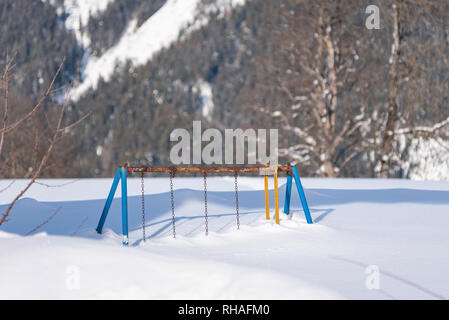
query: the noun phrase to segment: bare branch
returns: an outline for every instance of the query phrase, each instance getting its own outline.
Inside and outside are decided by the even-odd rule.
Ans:
[[[4,83],[3,87],[4,91],[4,102],[3,109],[4,107],[3,116],[2,130],[0,138],[0,156],[1,156],[3,148],[5,137],[5,129],[7,125],[8,111],[9,88],[9,72],[12,64],[17,54],[17,50],[12,57],[8,62],[8,54],[7,52],[6,57],[7,63],[4,72],[4,73],[1,79]]]
[[[57,70],[50,83],[47,88],[41,96],[38,102],[29,113],[11,125],[1,130],[0,133],[7,133],[15,129],[22,123],[30,118],[41,106],[50,94],[51,92],[57,77],[61,71],[66,58],[64,57]]]
[[[0,220],[0,225],[2,225],[5,221],[9,215],[14,205],[26,192],[33,184],[41,172],[50,155],[50,154],[54,147],[59,131],[59,129],[61,126],[64,109],[63,107],[59,118],[57,127],[51,140],[51,142],[44,155],[41,159],[39,166],[34,173],[31,179],[23,190],[15,197],[6,210],[2,216]]]
[[[52,220],[60,211],[62,207],[58,207],[57,210],[44,221],[39,225],[34,228],[25,234],[26,236],[30,235]]]
[[[5,191],[11,187],[15,182],[17,180],[12,180],[6,187],[0,190],[0,193]]]
[[[86,216],[80,224],[70,236],[75,236],[78,232],[83,226],[87,221],[88,220],[88,216]]]
[[[81,121],[77,121],[69,126],[64,127],[62,126],[65,111],[67,106],[68,98],[66,94],[66,98],[61,108],[57,121],[56,127],[51,131],[53,132],[51,138],[49,138],[49,144],[44,154],[40,159],[39,164],[35,170],[31,175],[31,178],[24,189],[18,194],[8,206],[6,210],[3,214],[0,220],[0,225],[2,225],[7,219],[11,211],[15,204],[29,189],[33,185],[40,174],[45,167],[48,160],[54,148],[59,137],[64,130],[72,127]],[[31,112],[24,117],[13,125],[2,131],[4,133],[8,132],[8,129],[12,130],[18,127],[19,124],[27,119],[33,115],[42,104],[45,99],[50,93],[54,84],[55,80],[57,76],[60,72],[62,67],[62,62],[58,69],[49,86]],[[82,118],[82,119],[86,119],[87,115]],[[63,63],[65,59],[64,57]]]
[[[63,132],[70,129],[75,126],[77,125],[91,115],[91,112],[86,113],[86,114],[76,121],[70,124],[59,129],[58,128],[59,132]]]
[[[434,125],[430,127],[420,126],[409,128],[402,128],[394,131],[395,136],[396,135],[402,135],[411,134],[419,136],[420,135],[425,135],[432,134],[440,130],[446,126],[449,125],[449,117],[444,120],[435,124]]]

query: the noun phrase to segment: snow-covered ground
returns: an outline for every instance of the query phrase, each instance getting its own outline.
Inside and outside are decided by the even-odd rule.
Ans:
[[[136,298],[283,299],[297,298],[354,299],[441,299],[449,297],[449,235],[449,182],[431,182],[399,180],[341,179],[303,179],[314,223],[307,225],[295,191],[292,198],[293,216],[289,217],[281,213],[281,226],[265,220],[262,178],[241,178],[239,184],[241,229],[237,231],[234,203],[234,182],[232,177],[216,177],[208,179],[209,236],[204,235],[203,183],[201,178],[175,178],[176,240],[172,238],[169,178],[149,178],[145,180],[146,229],[148,240],[142,243],[140,179],[129,179],[129,209],[130,247],[121,247],[120,187],[114,201],[102,235],[95,234],[95,228],[113,179],[41,180],[16,205],[7,223],[0,227],[0,298]],[[26,181],[18,180],[0,194],[0,213],[4,212],[7,204]],[[0,191],[12,182],[0,181]],[[285,180],[281,179],[280,193],[283,197]]]

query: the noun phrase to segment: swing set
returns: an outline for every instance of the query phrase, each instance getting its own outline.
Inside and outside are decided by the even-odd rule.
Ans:
[[[207,195],[207,176],[211,173],[233,173],[234,177],[235,193],[236,219],[237,229],[240,228],[238,183],[238,176],[242,173],[259,173],[264,175],[265,204],[266,214],[266,220],[270,220],[268,180],[268,175],[273,175],[274,179],[275,211],[275,223],[280,225],[279,211],[278,172],[285,172],[287,176],[287,182],[285,194],[284,208],[283,212],[288,215],[290,212],[290,203],[293,178],[294,179],[308,225],[313,223],[303,188],[301,182],[297,168],[289,165],[283,166],[247,166],[225,167],[201,166],[172,166],[168,167],[160,166],[129,166],[126,164],[117,169],[110,191],[101,215],[96,231],[101,235],[103,227],[119,183],[121,180],[122,227],[123,241],[123,245],[128,245],[129,241],[128,232],[128,208],[127,185],[127,176],[134,173],[140,174],[141,180],[142,223],[143,241],[146,241],[145,228],[145,220],[144,177],[145,173],[168,173],[170,180],[170,197],[173,237],[176,238],[176,228],[175,224],[176,220],[173,182],[176,174],[181,173],[199,173],[203,175],[204,189],[204,200],[205,234],[208,235],[208,218]]]

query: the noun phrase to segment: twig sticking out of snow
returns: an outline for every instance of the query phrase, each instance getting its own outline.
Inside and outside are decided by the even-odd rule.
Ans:
[[[70,236],[75,236],[78,232],[83,226],[87,221],[88,220],[88,216],[86,216],[80,224]]]
[[[14,180],[12,181],[4,188],[0,190],[0,193],[5,191],[11,187],[15,182],[17,180]]]
[[[75,179],[75,180],[67,182],[62,184],[56,185],[51,185],[36,181],[34,182],[37,184],[47,187],[62,187],[67,185],[72,184],[79,181],[80,180],[82,179]]]
[[[39,229],[53,219],[60,211],[62,207],[59,207],[52,215],[39,225],[27,233],[26,232],[26,236],[30,235]]]

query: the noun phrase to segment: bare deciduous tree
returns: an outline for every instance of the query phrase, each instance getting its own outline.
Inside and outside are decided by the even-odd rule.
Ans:
[[[37,130],[36,129],[34,137],[27,137],[27,139],[34,139],[34,144],[38,145],[43,139],[42,144],[46,144],[42,154],[36,157],[36,165],[32,168],[28,175],[30,179],[23,190],[14,198],[0,218],[0,225],[2,225],[8,218],[14,205],[29,189],[40,175],[45,167],[57,143],[60,139],[69,129],[77,124],[88,116],[87,114],[74,123],[68,125],[64,125],[63,121],[66,108],[66,103],[59,106],[60,110],[57,113],[56,117],[53,117],[47,113],[44,114],[48,122],[48,129],[51,133],[48,137]],[[35,117],[43,107],[44,102],[55,92],[54,85],[56,79],[60,73],[65,60],[63,59],[53,77],[37,102],[30,110],[20,115],[15,114],[16,118],[12,123],[8,123],[8,116],[14,111],[14,106],[10,106],[9,95],[9,84],[11,71],[12,69],[15,56],[7,57],[7,62],[1,80],[1,87],[3,90],[3,108],[2,127],[0,131],[0,157],[2,154],[3,148],[8,137],[21,130],[24,125]],[[25,150],[27,154],[31,156],[30,150]],[[48,142],[44,140],[48,138]],[[27,148],[23,146],[20,148]]]
[[[383,137],[379,149],[380,159],[378,169],[378,177],[388,178],[395,171],[392,163],[397,162],[399,166],[402,160],[395,147],[398,137],[405,134],[411,137],[424,136],[428,138],[439,136],[449,123],[449,113],[447,92],[448,88],[446,75],[449,70],[448,56],[449,50],[448,42],[445,35],[444,24],[448,18],[447,13],[448,5],[443,1],[426,2],[411,0],[394,0],[386,4],[388,10],[384,12],[387,23],[391,25],[391,55],[389,60],[388,105],[385,120],[382,133]],[[432,114],[432,118],[428,119],[427,114]]]
[[[279,6],[277,14],[281,22],[272,29],[277,40],[271,56],[261,59],[258,67],[265,68],[264,79],[257,79],[254,92],[250,92],[247,104],[253,103],[255,96],[261,96],[260,103],[253,104],[253,108],[264,113],[273,120],[279,119],[281,128],[298,141],[280,150],[280,155],[288,158],[294,162],[309,163],[311,168],[317,175],[329,177],[337,176],[350,160],[363,151],[361,143],[363,138],[362,127],[368,124],[369,120],[367,100],[360,99],[357,104],[346,103],[352,94],[361,94],[367,87],[368,79],[361,77],[361,71],[369,67],[369,60],[360,59],[369,45],[369,41],[363,39],[355,24],[347,22],[357,19],[356,1],[316,1],[312,3],[303,1],[283,1]]]

